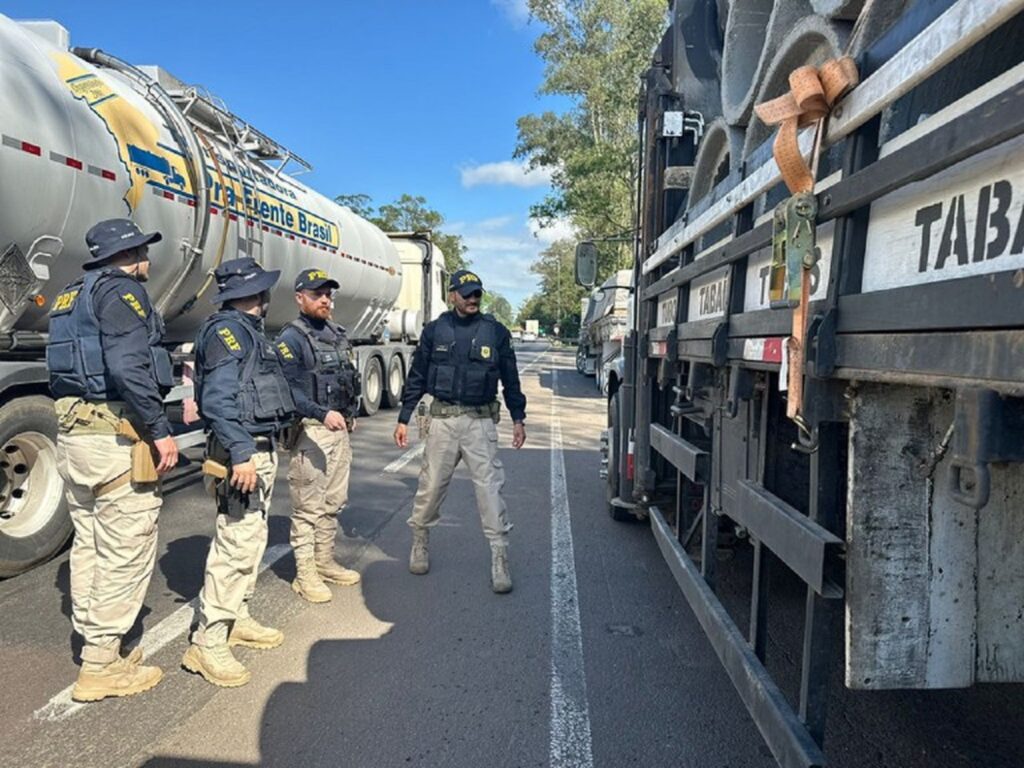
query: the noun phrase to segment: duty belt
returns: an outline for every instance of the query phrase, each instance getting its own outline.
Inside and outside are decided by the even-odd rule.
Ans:
[[[441,402],[435,399],[430,404],[429,413],[432,418],[446,418],[467,415],[477,418],[493,418],[500,407],[497,401],[482,405],[467,405]]]
[[[81,398],[65,397],[57,400],[55,405],[59,429],[63,433],[92,434],[122,434],[121,422],[129,411],[127,405],[122,401],[89,402]]]

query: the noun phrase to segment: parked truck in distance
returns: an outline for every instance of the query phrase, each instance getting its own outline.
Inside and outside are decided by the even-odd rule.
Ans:
[[[900,3],[674,0],[668,29],[643,79],[640,106],[639,198],[631,316],[624,334],[622,370],[610,373],[604,447],[609,511],[615,519],[645,518],[672,573],[776,761],[787,768],[823,766],[830,678],[838,665],[846,687],[858,691],[956,688],[1024,681],[1024,303],[1024,0],[943,0]],[[791,89],[790,74],[800,66],[819,67],[851,54],[860,82],[834,104],[816,142],[814,126],[794,134],[799,153],[814,161],[813,190],[788,189],[773,153],[773,133],[751,110]],[[783,662],[768,658],[774,604],[798,592],[803,608],[802,646],[797,647],[799,685],[776,676]],[[577,249],[577,280],[588,288],[597,284],[595,249]]]
[[[579,372],[588,376],[594,376],[599,390],[606,393],[610,371],[616,366],[621,354],[621,345],[628,327],[630,311],[632,270],[620,270],[606,280],[602,285],[591,292],[581,326],[577,349],[576,366]]]

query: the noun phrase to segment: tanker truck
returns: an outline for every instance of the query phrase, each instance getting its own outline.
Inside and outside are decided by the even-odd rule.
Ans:
[[[608,512],[615,518],[646,520],[672,575],[777,763],[788,768],[825,765],[829,703],[841,698],[848,712],[873,696],[888,702],[875,719],[929,720],[950,715],[1002,721],[1017,711],[975,716],[975,704],[994,690],[939,697],[926,691],[1024,682],[1024,115],[1024,0],[674,0],[667,31],[641,81],[633,309],[623,346],[624,364],[610,373],[604,452]],[[598,285],[598,241],[577,246],[579,284]],[[754,110],[793,90],[780,136]],[[878,764],[897,764],[882,753],[887,736],[866,732],[841,752],[878,745]],[[1019,764],[1019,752],[986,763]],[[918,744],[920,759],[929,762],[932,744]],[[946,735],[965,730],[949,720]],[[840,88],[824,86],[838,71]]]
[[[49,306],[56,293],[77,275],[86,256],[84,234],[91,225],[104,218],[131,217],[144,231],[161,231],[164,239],[151,247],[150,295],[167,322],[167,339],[181,384],[168,396],[169,414],[179,416],[179,446],[201,443],[201,433],[184,425],[184,414],[191,412],[190,352],[196,329],[209,312],[213,269],[223,260],[249,255],[283,275],[273,294],[267,327],[273,333],[295,316],[291,277],[306,267],[321,268],[339,280],[332,314],[353,340],[362,381],[362,413],[397,405],[414,344],[424,323],[443,311],[444,260],[427,233],[399,233],[393,237],[298,181],[294,175],[310,169],[308,162],[241,119],[202,88],[186,85],[161,68],[129,64],[97,49],[71,48],[68,31],[55,22],[16,22],[0,14],[0,508],[0,577],[15,575],[56,552],[70,538],[71,526],[56,465],[55,421],[44,361]]]

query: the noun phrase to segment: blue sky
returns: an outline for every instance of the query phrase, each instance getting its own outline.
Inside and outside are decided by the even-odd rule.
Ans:
[[[53,18],[69,29],[73,46],[99,47],[134,64],[158,64],[186,82],[204,85],[245,120],[309,161],[315,169],[302,180],[327,196],[363,191],[380,204],[406,193],[423,195],[467,241],[470,258],[489,288],[502,292],[516,306],[534,290],[536,282],[527,265],[564,227],[536,234],[527,212],[548,190],[545,174],[528,175],[512,160],[518,116],[567,106],[565,101],[536,95],[544,67],[531,48],[540,26],[529,21],[524,0],[338,0],[334,2],[124,2],[120,0],[54,2],[4,2],[1,11],[14,19]]]

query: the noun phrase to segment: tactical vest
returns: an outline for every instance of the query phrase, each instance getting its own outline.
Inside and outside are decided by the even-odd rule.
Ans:
[[[94,305],[94,299],[98,286],[108,279],[125,274],[118,270],[107,269],[86,272],[84,276],[69,285],[54,300],[50,314],[48,343],[46,349],[46,360],[52,394],[58,398],[67,396],[80,397],[91,401],[118,400],[123,398],[105,364],[100,337],[100,326]],[[151,372],[163,395],[174,385],[172,362],[168,351],[160,345],[165,331],[161,314],[153,308],[146,319],[151,368]]]
[[[196,400],[201,412],[206,350],[208,344],[221,342],[212,340],[213,330],[217,323],[226,319],[236,320],[231,326],[242,328],[249,338],[249,351],[243,362],[239,379],[238,406],[242,426],[251,434],[269,434],[286,426],[293,420],[295,407],[290,388],[283,372],[274,346],[263,334],[258,332],[234,310],[223,310],[215,313],[208,318],[198,332],[196,346],[197,351],[195,389]]]
[[[333,344],[318,337],[308,323],[299,318],[289,324],[305,337],[313,352],[314,365],[310,372],[312,377],[312,390],[311,395],[317,404],[331,410],[346,412],[353,407],[361,391],[358,373],[352,361],[352,348],[342,328],[328,320],[327,326],[334,335],[336,340]]]
[[[482,405],[492,402],[497,396],[499,376],[497,321],[487,315],[481,315],[468,351],[468,361],[460,349],[456,355],[455,319],[449,314],[443,314],[434,326],[433,350],[428,364],[427,381],[427,392],[442,401],[467,405]]]

